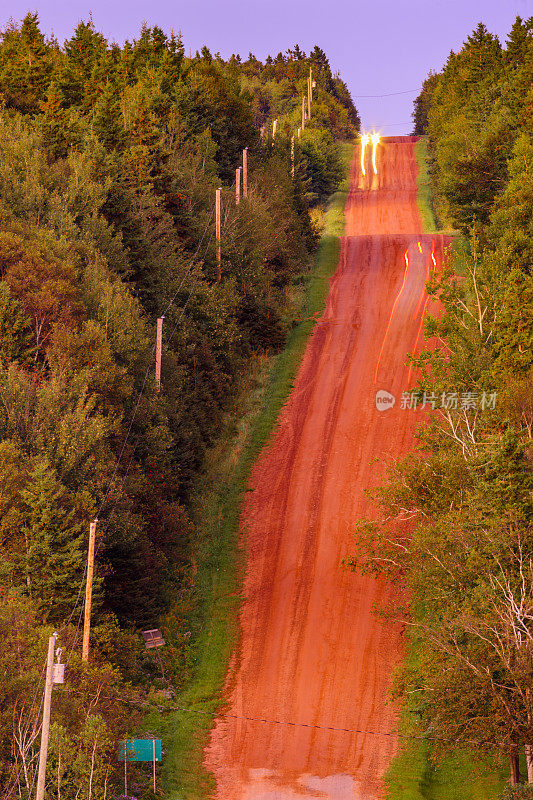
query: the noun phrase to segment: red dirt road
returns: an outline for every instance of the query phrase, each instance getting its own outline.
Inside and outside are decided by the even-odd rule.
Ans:
[[[413,446],[413,431],[423,412],[401,409],[401,393],[414,384],[405,355],[421,344],[421,319],[426,307],[424,284],[432,270],[442,263],[444,240],[423,234],[416,203],[416,166],[411,137],[388,138],[379,146],[376,177],[368,157],[365,177],[360,174],[358,147],[354,157],[351,189],[346,208],[347,232],[323,315],[311,336],[294,388],[280,416],[278,432],[255,466],[243,515],[243,530],[247,562],[241,618],[241,642],[227,680],[228,714],[282,723],[218,717],[206,753],[206,766],[216,775],[216,800],[371,800],[380,796],[380,780],[397,747],[394,731],[397,711],[387,698],[393,670],[402,654],[402,631],[371,614],[373,605],[394,598],[394,588],[340,568],[340,561],[354,551],[355,521],[373,512],[364,491],[380,482],[386,461],[404,454]],[[383,389],[396,396],[395,408],[376,410],[376,390]]]

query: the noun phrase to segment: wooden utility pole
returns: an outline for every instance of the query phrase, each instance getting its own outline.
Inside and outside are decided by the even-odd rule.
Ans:
[[[243,197],[248,198],[248,173],[247,158],[248,148],[243,149]]]
[[[308,119],[311,119],[311,91],[312,93],[311,84],[311,78],[308,78],[308,96],[307,100],[308,104]]]
[[[95,536],[96,532],[97,520],[96,518],[90,525],[87,570],[86,582],[85,603],[84,626],[83,633],[82,656],[82,661],[87,662],[89,655],[89,643],[91,620],[92,589],[94,566]]]
[[[291,141],[291,172],[293,179],[294,177],[295,172],[294,159],[294,136],[292,136]]]
[[[313,82],[312,71],[312,67],[310,67],[309,83],[310,87],[310,93],[311,103],[313,100]]]
[[[216,191],[216,232],[217,254],[217,280],[220,280],[221,276],[221,186]]]
[[[159,393],[161,389],[161,370],[162,348],[162,334],[164,317],[157,318],[156,342],[155,365],[155,369],[156,391]]]
[[[240,167],[236,168],[236,205],[239,205],[240,201],[241,189],[241,175],[242,169],[243,168]]]
[[[305,130],[305,96],[302,96],[302,122],[301,126],[302,130]]]
[[[153,789],[154,795],[156,792],[156,757],[155,738],[153,738],[152,741],[152,745],[153,767]]]
[[[125,788],[124,793],[126,798],[128,797],[127,792],[127,750],[128,740],[124,740],[124,786]]]
[[[513,743],[510,748],[510,786],[517,786],[520,782],[520,774],[519,753],[518,746]]]
[[[40,748],[38,774],[36,793],[36,800],[44,800],[44,795],[49,737],[51,702],[53,683],[53,673],[55,642],[57,637],[57,633],[52,634],[49,638],[43,709],[43,713]]]

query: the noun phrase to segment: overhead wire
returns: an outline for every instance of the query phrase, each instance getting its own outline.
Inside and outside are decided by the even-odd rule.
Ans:
[[[231,719],[275,725],[343,733],[374,736],[395,737],[412,740],[448,742],[456,742],[457,738],[442,737],[425,734],[409,734],[398,731],[384,731],[368,730],[361,728],[349,728],[296,721],[271,719],[230,713],[231,712],[218,711],[217,716]],[[202,709],[192,709],[177,705],[175,706],[151,706],[160,712],[169,711],[198,714],[213,717],[213,712]],[[506,749],[504,745],[488,740],[463,739],[463,743],[481,747],[488,746],[500,749]],[[102,699],[118,701],[142,710],[146,708],[146,704],[139,704],[121,696],[109,697],[101,696]],[[64,689],[64,691],[75,694],[82,694],[77,689]]]
[[[117,473],[137,414],[149,374],[152,368],[151,360],[146,369],[135,407],[125,436],[122,445],[116,464],[96,516],[99,517],[104,507],[112,485]],[[178,287],[166,308],[163,317],[168,312],[174,303],[196,259],[197,254],[201,245],[199,244]],[[200,241],[202,242],[209,227],[213,216],[213,209],[206,225]],[[155,342],[151,351],[152,357],[155,350]]]
[[[99,507],[96,517],[100,516],[104,507],[120,465],[146,385],[147,379],[152,366],[151,361],[146,369],[137,400],[119,455],[102,501]],[[76,628],[66,665],[70,662],[78,637],[84,605],[80,603],[83,588],[85,584],[87,569],[87,563],[85,563],[82,577],[75,602],[67,621],[62,625],[59,631],[63,631],[70,623],[79,604],[80,609]],[[214,205],[195,251],[176,291],[167,305],[163,316],[171,309],[196,259],[212,220],[214,212]],[[31,723],[31,714],[39,689],[46,666],[46,660],[35,690],[26,725],[25,734]],[[134,451],[133,451],[126,471],[123,477],[121,486],[111,510],[112,514],[124,487],[125,481],[133,459]],[[172,335],[183,316],[199,277],[196,277],[180,315],[171,335]],[[9,800],[16,787],[24,766],[22,765],[6,797]],[[31,787],[27,798],[31,796],[37,772],[35,771]],[[213,236],[212,233],[204,253],[204,259]],[[39,713],[42,708],[44,697],[43,691]],[[102,545],[101,540],[96,551],[96,556]],[[152,348],[152,356],[155,349],[155,343]]]
[[[166,340],[166,345],[169,345],[178,326],[182,319],[188,304],[190,300],[195,288],[198,281],[198,276],[196,276],[194,280],[190,291],[187,299],[181,309],[181,313],[174,326],[170,334]],[[205,249],[204,254],[204,259],[213,238],[213,234],[212,232]]]
[[[418,88],[417,89],[413,89],[381,94],[367,95],[353,95],[352,97],[355,99],[376,99],[386,97],[397,96],[416,92],[420,91]]]
[[[97,520],[102,513],[119,469],[137,414],[149,374],[152,368],[152,364],[150,360],[145,371],[138,397],[117,459],[110,479],[96,515]],[[183,276],[178,287],[167,305],[163,317],[173,305],[185,281],[191,270],[212,220],[214,211],[214,205],[210,214],[195,251]],[[69,617],[60,629],[60,633],[69,625],[80,603],[87,572],[87,563],[85,563],[76,599]],[[67,663],[70,659],[77,640],[77,637],[81,623],[81,616],[83,612],[83,604],[82,602],[74,637]],[[127,473],[127,471],[123,478],[120,490],[111,509],[112,513],[123,489]],[[150,353],[153,357],[155,349],[155,342]],[[102,544],[102,540],[97,548],[96,556]],[[128,472],[133,458],[133,452],[128,467]]]
[[[200,240],[193,256],[190,262],[189,266],[178,287],[173,296],[168,304],[166,309],[162,315],[164,317],[170,309],[179,293],[182,287],[184,282],[190,271],[200,249],[200,248],[213,217],[214,211],[214,206],[213,206],[207,223],[205,227]]]
[[[16,788],[24,767],[24,760],[19,770],[4,798],[4,800],[10,800],[11,797]],[[40,716],[44,701],[45,690],[43,688],[40,705],[37,713],[37,717]],[[38,768],[38,762],[37,760],[31,787],[28,796],[28,800],[31,794]],[[31,710],[28,716],[28,722],[24,734],[25,736],[29,730],[31,719]],[[32,704],[32,707],[38,691],[36,690]],[[44,669],[46,669],[47,659],[45,661]],[[41,680],[42,678],[42,673],[41,674]]]

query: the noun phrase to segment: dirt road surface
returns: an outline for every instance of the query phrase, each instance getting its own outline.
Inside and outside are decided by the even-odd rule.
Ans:
[[[405,356],[422,345],[422,318],[428,303],[424,285],[431,272],[442,265],[444,239],[423,234],[416,202],[416,165],[411,137],[386,138],[378,148],[376,176],[369,157],[362,175],[359,148],[355,150],[340,263],[333,277],[325,311],[310,339],[292,394],[281,414],[276,435],[255,466],[242,523],[247,562],[241,618],[241,641],[227,679],[228,714],[259,721],[219,716],[206,752],[206,766],[216,775],[216,800],[374,800],[382,795],[381,778],[395,752],[397,710],[387,697],[393,670],[402,654],[402,631],[372,614],[372,605],[394,599],[394,587],[340,568],[341,561],[353,552],[356,520],[373,513],[365,491],[379,483],[387,462],[406,453],[414,444],[413,431],[424,412],[402,408],[402,393],[416,383]],[[395,395],[395,405],[375,406],[378,389]]]

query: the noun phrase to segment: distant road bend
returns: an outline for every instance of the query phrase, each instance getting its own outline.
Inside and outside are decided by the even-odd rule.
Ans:
[[[402,631],[372,614],[372,606],[395,596],[393,587],[339,568],[342,559],[353,552],[355,521],[372,513],[365,490],[378,484],[383,475],[383,462],[404,455],[413,445],[413,431],[419,415],[401,408],[401,393],[415,384],[405,356],[421,345],[422,319],[428,305],[424,285],[433,269],[441,269],[445,239],[423,234],[416,199],[416,163],[412,136],[381,139],[378,151],[376,176],[370,163],[363,176],[355,148],[340,263],[331,282],[326,308],[310,339],[292,394],[281,414],[279,430],[254,467],[242,520],[247,562],[241,618],[241,640],[226,681],[230,715],[385,733],[395,731],[397,710],[388,698],[392,672],[402,654]],[[223,716],[217,718],[206,754],[206,766],[216,775],[216,800],[374,800],[382,795],[381,778],[396,750],[397,738],[251,721]],[[393,409],[378,412],[374,398],[379,388],[394,394],[397,400]]]

